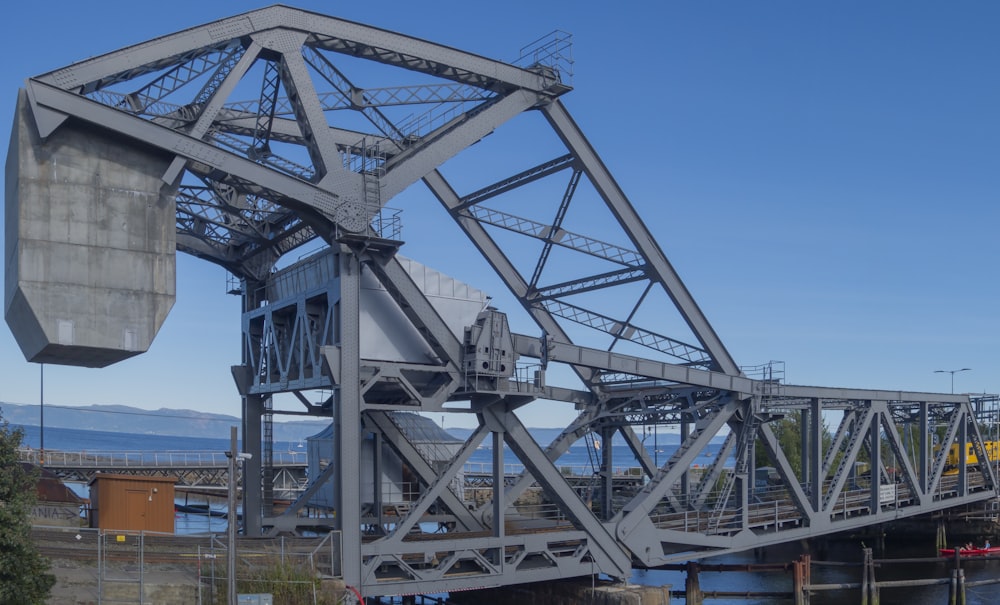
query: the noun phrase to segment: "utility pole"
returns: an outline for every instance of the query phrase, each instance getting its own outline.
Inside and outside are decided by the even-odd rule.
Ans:
[[[44,430],[44,363],[40,363],[40,447],[39,460],[40,466],[44,467],[45,463]]]

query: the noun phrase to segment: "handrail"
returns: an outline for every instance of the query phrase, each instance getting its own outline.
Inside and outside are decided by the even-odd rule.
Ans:
[[[19,461],[53,467],[94,468],[228,468],[228,458],[223,451],[193,451],[189,450],[167,451],[83,451],[75,452],[56,450],[45,450],[43,459],[41,450],[30,448],[19,448],[18,453]],[[301,452],[273,452],[273,462],[275,466],[306,466],[306,456]]]
[[[556,463],[557,468],[564,476],[576,478],[597,476],[598,472],[590,465],[565,465]],[[629,466],[612,466],[613,476],[617,478],[624,478],[643,479],[642,469],[634,464]],[[480,462],[473,461],[465,463],[463,470],[464,474],[485,475],[491,475],[493,467],[492,462]],[[525,471],[524,465],[519,463],[504,463],[504,476],[516,476]]]

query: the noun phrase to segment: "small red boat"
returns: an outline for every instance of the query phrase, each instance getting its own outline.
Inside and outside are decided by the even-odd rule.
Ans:
[[[993,546],[989,548],[974,547],[970,549],[962,547],[958,549],[959,555],[961,557],[973,557],[995,555],[1000,555],[1000,546]],[[955,548],[944,548],[939,550],[940,556],[945,557],[955,557]]]

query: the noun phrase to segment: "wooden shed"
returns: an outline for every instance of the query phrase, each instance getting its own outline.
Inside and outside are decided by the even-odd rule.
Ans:
[[[92,509],[91,526],[107,530],[142,531],[173,533],[175,513],[174,505],[176,477],[150,477],[114,474],[98,474],[90,482],[90,496]]]

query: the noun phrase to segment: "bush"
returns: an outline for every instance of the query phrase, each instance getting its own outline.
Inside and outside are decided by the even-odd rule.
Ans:
[[[279,555],[274,553],[244,553],[239,554],[237,565],[237,590],[239,594],[272,594],[274,605],[336,605],[337,595],[330,594],[321,588],[321,580],[308,564],[294,562],[289,559],[283,561]],[[216,578],[215,596],[214,603],[218,605],[225,605],[227,585],[225,578]]]

